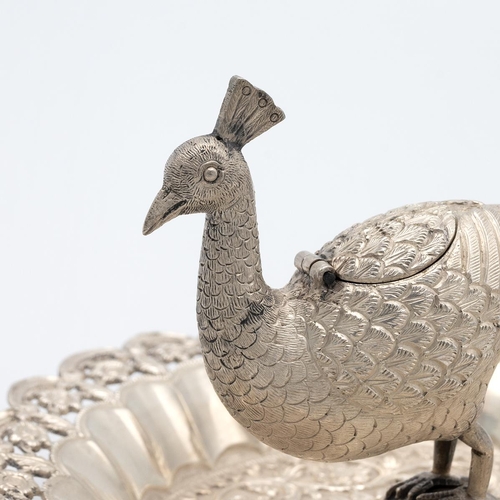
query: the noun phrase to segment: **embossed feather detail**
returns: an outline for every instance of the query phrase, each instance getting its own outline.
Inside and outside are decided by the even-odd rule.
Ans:
[[[331,262],[339,278],[346,281],[361,283],[381,283],[410,277],[423,270],[441,257],[451,244],[455,236],[456,223],[451,206],[430,204],[420,204],[391,211],[386,214],[370,219],[363,224],[354,226],[321,248],[318,253]]]
[[[233,417],[264,443],[301,458],[334,462],[368,457],[423,440],[454,441],[474,429],[493,369],[500,359],[500,207],[467,201],[433,202],[397,208],[352,227],[324,245],[316,254],[302,253],[290,284],[274,290],[265,283],[262,271],[254,194],[249,170],[240,148],[285,117],[268,95],[237,76],[231,81],[213,134],[186,141],[167,161],[163,186],[149,213],[144,230],[147,234],[178,214],[207,213],[198,278],[197,318],[206,371],[221,400]],[[318,275],[317,269],[326,269],[337,281]]]
[[[214,134],[231,144],[235,144],[240,148],[258,136],[283,120],[285,116],[282,110],[275,105],[272,99],[268,94],[254,86],[244,79],[235,76],[231,80],[214,130]]]

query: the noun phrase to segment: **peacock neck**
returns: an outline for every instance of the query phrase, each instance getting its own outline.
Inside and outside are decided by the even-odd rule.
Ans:
[[[207,214],[199,269],[197,314],[201,341],[214,342],[216,338],[221,342],[232,343],[251,322],[251,315],[261,314],[272,292],[263,279],[259,247],[259,240],[253,191],[251,196],[242,197],[229,208]]]

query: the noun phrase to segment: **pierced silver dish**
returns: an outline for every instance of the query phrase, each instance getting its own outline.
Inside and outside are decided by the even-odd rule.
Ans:
[[[137,336],[120,349],[99,350],[71,356],[62,363],[58,377],[38,377],[15,383],[9,394],[10,408],[0,413],[0,493],[4,499],[89,500],[261,500],[271,498],[284,500],[367,499],[383,498],[386,491],[395,481],[428,469],[432,446],[430,442],[399,449],[378,457],[358,461],[332,464],[299,460],[266,447],[251,436],[227,413],[212,388],[201,361],[198,339],[173,334],[150,333]],[[482,421],[498,444],[500,440],[500,420],[498,416],[498,397],[492,392],[486,406]],[[459,446],[454,464],[456,474],[467,475],[470,461],[469,450],[464,446]],[[496,462],[489,492],[500,495],[500,465]]]

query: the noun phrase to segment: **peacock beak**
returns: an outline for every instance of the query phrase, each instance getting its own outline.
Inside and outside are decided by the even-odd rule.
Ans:
[[[148,235],[160,227],[165,223],[175,218],[183,213],[183,207],[188,201],[183,199],[168,189],[161,189],[158,193],[153,202],[146,217],[143,228],[143,234]]]

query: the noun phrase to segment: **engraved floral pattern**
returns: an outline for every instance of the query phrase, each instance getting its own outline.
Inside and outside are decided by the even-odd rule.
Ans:
[[[125,382],[133,369],[125,360],[115,359],[104,359],[90,362],[87,367],[86,374],[88,377],[104,385]]]
[[[41,390],[38,396],[39,405],[47,409],[49,413],[54,413],[59,415],[63,415],[73,411],[74,412],[78,412],[81,408],[82,393],[76,391],[72,391],[62,387],[56,387],[49,389]]]
[[[22,450],[26,452],[34,452],[38,451],[42,448],[46,448],[50,447],[50,441],[46,430],[33,422],[19,421],[12,425],[7,432],[7,436],[9,440],[13,445],[17,446]]]
[[[4,496],[5,499],[12,500],[21,500],[32,499],[38,491],[38,486],[30,475],[25,473],[8,471],[0,471],[0,491]]]

